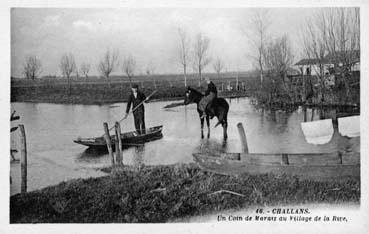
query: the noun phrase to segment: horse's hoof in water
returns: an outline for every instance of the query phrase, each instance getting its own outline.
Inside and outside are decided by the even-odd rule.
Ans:
[[[204,139],[204,135],[201,135],[201,139]]]
[[[209,135],[208,133],[207,138],[210,138],[210,134]]]

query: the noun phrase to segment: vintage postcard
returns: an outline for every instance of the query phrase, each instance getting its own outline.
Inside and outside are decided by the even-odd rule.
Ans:
[[[258,5],[203,1],[196,4],[131,4],[77,5],[41,2],[34,5],[22,2],[2,8],[10,23],[0,33],[8,35],[3,54],[9,61],[0,67],[5,71],[1,86],[8,87],[2,96],[5,134],[2,139],[4,168],[3,200],[7,201],[2,228],[5,233],[24,232],[31,228],[36,232],[48,232],[58,229],[59,233],[123,232],[173,232],[196,233],[200,232],[239,233],[368,233],[368,159],[366,121],[368,73],[368,3],[343,1],[340,5],[302,3],[298,5],[291,2],[286,5]],[[111,224],[90,228],[85,228],[90,224]]]

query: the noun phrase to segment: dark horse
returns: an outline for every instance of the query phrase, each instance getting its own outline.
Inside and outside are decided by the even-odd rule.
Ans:
[[[209,118],[211,118],[212,119],[215,115],[218,119],[218,123],[214,126],[216,127],[220,124],[222,125],[223,129],[223,133],[224,139],[227,139],[227,125],[228,127],[227,117],[229,108],[228,104],[224,98],[217,98],[212,101],[212,102],[206,109],[206,120],[208,128],[208,134],[207,136],[209,139],[210,135],[210,123]],[[203,113],[199,108],[199,104],[200,100],[204,97],[204,95],[198,91],[192,88],[188,87],[186,91],[185,96],[184,104],[187,105],[192,103],[196,103],[197,105],[197,111],[198,111],[201,123],[201,137],[204,138],[203,131],[204,122],[204,118],[200,118],[203,114]]]

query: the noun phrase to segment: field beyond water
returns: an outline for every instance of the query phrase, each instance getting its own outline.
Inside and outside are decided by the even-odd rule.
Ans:
[[[47,103],[70,104],[108,104],[112,103],[123,102],[127,100],[130,93],[130,84],[127,80],[120,77],[113,77],[109,82],[105,79],[93,77],[88,79],[83,78],[71,80],[71,84],[69,89],[67,80],[63,79],[50,78],[46,79],[31,80],[19,79],[12,79],[11,86],[11,102],[24,102]],[[145,94],[150,95],[154,90],[158,91],[150,99],[163,100],[171,100],[184,98],[185,90],[183,76],[159,76],[151,78],[144,76],[135,78],[132,83],[137,83]],[[238,84],[240,89],[236,90],[236,86],[237,82],[235,77],[225,77],[221,78],[211,78],[220,92],[220,96],[225,97],[243,97],[249,94],[250,90],[254,88],[253,82],[254,78],[250,77],[240,77]],[[198,79],[189,77],[187,81],[187,85],[200,90],[205,91],[206,87],[205,81],[200,88]],[[228,90],[225,88],[229,85],[232,86],[233,90]],[[242,86],[244,83],[244,89]]]
[[[144,167],[140,169],[131,167],[118,168],[113,173],[109,167],[102,170],[111,174],[104,177],[74,180],[36,191],[15,195],[10,198],[10,223],[149,223],[166,222],[197,215],[203,215],[229,209],[240,209],[252,206],[290,205],[320,203],[340,204],[348,202],[353,203],[359,203],[360,197],[360,180],[351,178],[336,182],[323,182],[301,181],[297,178],[288,176],[275,176],[270,174],[258,175],[227,176],[204,172],[191,163],[181,165]],[[224,193],[219,190],[227,190],[238,194]]]
[[[126,101],[130,92],[130,83],[126,77],[114,76],[108,80],[96,77],[84,78],[80,78],[72,77],[69,86],[67,80],[53,77],[31,80],[15,78],[11,78],[11,102],[55,103],[60,104],[96,104],[100,105]],[[264,89],[260,89],[260,81],[257,75],[250,73],[232,74],[234,73],[224,73],[219,77],[213,74],[207,74],[215,84],[217,86],[220,97],[252,97],[256,99],[259,104],[269,106],[273,108],[287,110],[294,106],[306,105],[311,106],[325,106],[329,107],[360,106],[360,74],[355,74],[349,97],[346,94],[346,89],[340,86],[341,85],[325,90],[324,100],[319,92],[317,78],[313,76],[309,78],[314,86],[313,91],[306,102],[302,98],[303,91],[302,87],[296,86],[291,86],[288,90],[289,96],[287,93],[271,94],[270,88],[266,83]],[[137,83],[145,94],[150,95],[155,89],[156,93],[151,98],[151,100],[172,100],[183,99],[185,91],[184,81],[182,75],[155,75],[151,76],[138,76],[133,78],[133,83]],[[205,81],[199,87],[199,81],[194,74],[188,75],[187,85],[204,92],[206,88]],[[301,75],[290,79],[301,80]],[[284,91],[283,87],[277,90]]]

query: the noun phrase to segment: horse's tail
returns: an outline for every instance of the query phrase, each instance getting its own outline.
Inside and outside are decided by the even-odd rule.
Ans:
[[[223,121],[227,121],[227,116],[229,108],[229,106],[227,102],[223,99],[224,103],[225,110],[224,111],[219,117],[218,119],[218,123],[214,126],[215,129],[218,125],[222,124]]]
[[[223,119],[224,118],[220,118],[218,122],[214,127],[215,128],[220,124],[222,123]]]

